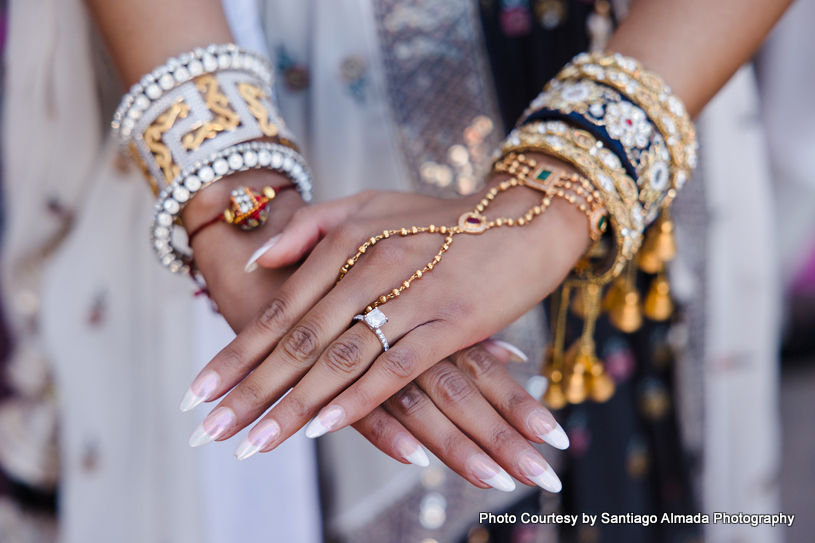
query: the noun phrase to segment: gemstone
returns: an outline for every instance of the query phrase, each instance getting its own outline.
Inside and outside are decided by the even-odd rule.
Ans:
[[[166,238],[169,236],[169,232],[168,228],[159,226],[161,227],[159,227],[155,228],[154,232],[154,236],[157,238]]]
[[[218,60],[211,54],[208,53],[203,55],[202,60],[203,66],[205,71],[209,73],[215,71],[218,67]]]
[[[171,215],[167,213],[159,213],[157,217],[157,223],[161,226],[168,227],[172,224],[173,220]]]
[[[178,213],[180,209],[180,204],[176,201],[172,199],[169,199],[164,201],[164,209],[168,212],[172,214]]]
[[[283,170],[288,171],[286,172],[291,171],[294,166],[294,160],[290,157],[286,157],[283,162],[282,167]]]
[[[546,181],[552,174],[552,172],[548,170],[543,169],[536,177],[540,180],[542,181]]]
[[[190,193],[186,188],[179,186],[173,190],[173,198],[179,202],[183,203],[189,199]]]
[[[563,100],[570,103],[583,102],[589,98],[591,91],[590,87],[584,83],[578,83],[562,89],[561,96]]]
[[[279,153],[273,153],[271,157],[271,166],[275,169],[280,169],[283,163],[283,155]]]
[[[202,184],[201,180],[197,176],[191,175],[185,179],[184,184],[189,191],[194,192],[200,189]]]
[[[154,84],[150,84],[146,89],[145,93],[150,99],[155,100],[162,96],[162,92],[158,85]]]
[[[187,68],[182,66],[175,70],[173,74],[175,80],[179,83],[183,83],[189,80],[191,76],[190,72]]]
[[[223,70],[230,68],[231,59],[228,54],[222,54],[217,56],[217,60],[218,64],[218,68]]]
[[[228,162],[224,159],[218,159],[212,164],[212,168],[215,174],[220,176],[226,174],[229,170],[229,166]]]
[[[267,150],[262,150],[258,152],[258,163],[262,166],[268,166],[271,162],[272,158],[271,153]]]
[[[143,94],[139,94],[134,101],[134,107],[143,110],[150,106],[150,100]]]
[[[215,173],[213,169],[209,166],[205,166],[198,171],[198,178],[204,183],[208,183],[212,181],[215,177]]]
[[[228,166],[234,170],[238,170],[243,167],[244,163],[243,157],[239,153],[234,153],[229,156],[228,161]]]
[[[204,66],[200,60],[194,60],[189,63],[188,68],[191,77],[196,77],[204,73]]]
[[[175,81],[174,77],[170,74],[165,74],[161,76],[158,82],[161,88],[165,90],[171,90],[175,85]]]
[[[650,177],[649,182],[652,188],[657,191],[664,191],[668,186],[670,178],[669,166],[664,162],[655,162],[650,169]]]
[[[375,308],[364,316],[365,321],[368,326],[373,329],[378,329],[389,321],[382,311],[377,308]]]
[[[253,167],[257,165],[258,161],[258,154],[253,151],[246,151],[243,156],[244,164],[248,167]]]
[[[611,194],[614,190],[614,186],[612,181],[610,177],[605,174],[601,172],[598,172],[597,177],[602,189],[607,192]]]

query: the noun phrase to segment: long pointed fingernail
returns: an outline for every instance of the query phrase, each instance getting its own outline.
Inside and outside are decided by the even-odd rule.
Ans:
[[[527,424],[531,431],[539,438],[549,444],[561,450],[564,450],[569,447],[570,443],[568,436],[561,426],[549,412],[540,409],[532,412],[527,419]]]
[[[529,357],[519,348],[512,344],[502,340],[494,338],[490,338],[483,341],[482,345],[489,351],[500,358],[508,356],[509,360],[513,362],[525,363],[529,361]],[[503,356],[500,350],[503,350],[507,353]],[[496,349],[500,352],[495,352]]]
[[[530,450],[526,450],[520,454],[516,462],[520,472],[526,477],[542,488],[551,492],[556,493],[560,492],[562,488],[562,484],[555,472],[540,456],[537,452]]]
[[[218,407],[207,416],[198,426],[191,435],[189,442],[189,446],[194,448],[208,444],[223,434],[233,426],[237,421],[235,413],[229,408],[225,407]]]
[[[394,439],[394,449],[404,458],[412,464],[421,467],[425,467],[429,466],[429,458],[421,446],[417,441],[406,434],[402,433],[397,435]]]
[[[496,489],[506,492],[510,492],[514,490],[516,486],[511,477],[495,462],[484,454],[478,454],[469,458],[466,463],[468,469],[479,479],[486,484]]]
[[[246,460],[261,450],[265,448],[275,439],[280,435],[280,426],[274,419],[266,419],[257,424],[240,443],[234,454],[239,461]]]
[[[180,411],[186,412],[194,408],[210,398],[211,396],[218,387],[220,383],[220,376],[212,370],[208,370],[201,373],[194,381],[185,393],[180,405]]]
[[[335,428],[345,417],[345,412],[343,407],[334,405],[324,408],[312,421],[306,429],[306,436],[310,438],[315,438],[321,436]]]
[[[272,237],[252,254],[245,266],[245,272],[250,273],[256,270],[258,266],[256,261],[264,254],[278,243],[282,236],[282,232]]]

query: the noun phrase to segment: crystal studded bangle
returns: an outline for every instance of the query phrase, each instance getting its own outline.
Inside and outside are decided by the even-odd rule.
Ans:
[[[143,84],[152,81],[149,85],[137,84],[123,100],[112,124],[114,134],[137,161],[156,194],[170,184],[180,173],[223,149],[243,142],[264,139],[297,149],[272,97],[271,84],[273,77],[267,61],[261,57],[230,45],[211,46],[205,50],[198,49],[170,61],[147,76]]]
[[[114,115],[111,125],[113,136],[123,144],[127,143],[132,136],[137,120],[155,102],[177,87],[199,76],[227,69],[244,71],[260,80],[266,93],[271,93],[273,82],[273,71],[266,57],[244,50],[233,44],[216,45],[212,44],[205,48],[197,48],[192,51],[170,59],[163,65],[158,67],[141,78],[122,99]]]
[[[194,273],[192,257],[173,246],[172,235],[180,213],[190,199],[198,192],[228,175],[241,171],[264,168],[281,173],[292,182],[304,201],[309,202],[312,197],[312,176],[309,168],[302,156],[290,148],[276,143],[260,142],[252,142],[239,144],[216,153],[208,159],[184,171],[167,187],[159,195],[151,228],[151,239],[156,255],[164,266],[174,273],[189,274]]]

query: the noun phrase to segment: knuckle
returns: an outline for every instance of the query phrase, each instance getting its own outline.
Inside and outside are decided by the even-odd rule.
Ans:
[[[319,337],[315,328],[310,324],[298,324],[283,341],[282,346],[285,353],[292,361],[301,362],[310,365],[314,359],[319,347]]]
[[[254,380],[246,380],[235,388],[231,395],[236,403],[249,407],[256,408],[265,406],[268,400],[268,394],[260,384]]]
[[[451,324],[459,323],[463,320],[469,319],[475,311],[474,302],[469,299],[457,298],[447,300],[438,307],[436,318],[441,321]]]
[[[386,439],[389,427],[390,427],[390,420],[382,411],[368,415],[371,419],[368,426],[368,433],[371,439],[378,442],[382,442]]]
[[[311,417],[317,409],[299,395],[290,394],[283,400],[286,401],[286,409],[297,419],[306,419]]]
[[[497,430],[491,434],[491,445],[495,451],[505,450],[516,442],[517,435],[514,430],[509,427],[504,427]]]
[[[351,220],[336,227],[329,236],[332,238],[332,245],[345,248],[359,246],[364,236],[361,226]]]
[[[526,391],[519,387],[517,388],[513,388],[501,403],[501,409],[503,413],[507,414],[519,412],[530,400],[535,401]]]
[[[337,373],[345,375],[355,373],[361,364],[363,355],[363,350],[358,339],[352,338],[348,338],[339,340],[332,345],[326,353],[326,365],[332,370]]]
[[[238,369],[245,366],[251,362],[243,347],[240,346],[236,341],[226,346],[219,354],[219,362],[224,366],[232,370]]]
[[[416,352],[410,348],[400,348],[396,347],[387,351],[382,357],[382,363],[385,370],[398,378],[405,379],[410,378],[414,374],[419,362],[419,358]]]
[[[379,243],[374,248],[372,255],[373,265],[391,266],[395,269],[400,269],[407,266],[409,262],[415,263],[408,246],[404,243]]]
[[[424,396],[416,384],[410,383],[399,391],[394,395],[392,404],[404,415],[409,416],[415,414],[422,404],[424,399]]]
[[[451,365],[446,365],[438,368],[432,377],[431,386],[435,393],[434,397],[438,396],[441,401],[448,404],[455,404],[467,402],[472,397],[474,388],[464,375],[458,369]]]
[[[471,347],[461,354],[458,361],[461,369],[474,378],[478,378],[489,372],[493,368],[494,361],[491,355],[485,349],[477,347]]]
[[[261,311],[257,320],[258,325],[263,329],[269,332],[278,333],[285,325],[287,309],[287,304],[283,298],[277,298],[264,307]]]

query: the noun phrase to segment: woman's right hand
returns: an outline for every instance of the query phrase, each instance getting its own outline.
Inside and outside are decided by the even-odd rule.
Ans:
[[[512,353],[499,342],[487,341],[459,352],[425,372],[354,426],[369,441],[397,461],[426,465],[427,457],[419,445],[420,441],[444,463],[475,485],[484,488],[494,486],[505,491],[515,487],[504,469],[526,484],[536,484],[556,493],[561,488],[557,476],[529,442],[547,442],[559,448],[568,447],[568,438],[552,416],[511,377],[502,363],[508,361]],[[288,278],[294,268],[262,269],[248,275],[244,270],[245,262],[258,246],[258,239],[267,239],[283,228],[302,203],[293,191],[281,193],[268,223],[258,231],[248,234],[218,222],[195,237],[195,255],[211,294],[230,325],[238,332],[272,299],[278,287]],[[280,179],[247,174],[225,179],[201,194],[202,198],[189,208],[185,221],[193,228],[219,211],[233,185],[247,184],[258,189],[267,184],[280,184]],[[241,460],[262,449],[245,439],[235,453]],[[313,243],[334,223],[342,219],[324,217]],[[250,433],[250,439],[268,436],[269,428],[262,427]]]

